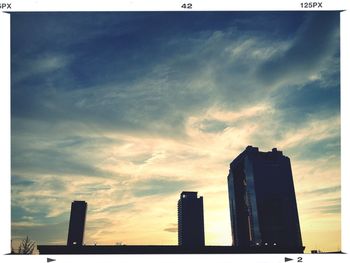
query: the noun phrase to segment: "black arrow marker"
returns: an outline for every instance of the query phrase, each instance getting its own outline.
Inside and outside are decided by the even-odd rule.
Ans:
[[[55,259],[47,258],[47,262],[57,261]]]
[[[293,259],[285,257],[284,261],[285,259],[285,263],[286,262],[294,260]]]

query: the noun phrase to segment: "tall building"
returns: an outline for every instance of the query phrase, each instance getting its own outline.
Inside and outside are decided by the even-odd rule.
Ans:
[[[248,146],[242,153],[231,162],[228,178],[228,186],[231,224],[232,237],[234,246],[243,247],[249,247],[259,245],[266,246],[275,246],[289,248],[294,251],[299,249],[301,253],[303,249],[295,194],[290,159],[275,148],[270,152],[260,152],[257,147]]]
[[[190,247],[200,247],[205,245],[204,228],[203,203],[203,197],[197,198],[197,192],[182,192],[178,201],[178,242],[179,246]]]
[[[69,226],[68,235],[67,246],[79,246],[83,245],[83,244],[85,225],[87,207],[87,203],[84,201],[73,201],[71,205],[71,209]]]

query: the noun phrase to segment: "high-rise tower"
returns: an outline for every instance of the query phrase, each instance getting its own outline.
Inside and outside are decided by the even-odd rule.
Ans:
[[[205,245],[204,228],[203,203],[203,197],[197,198],[197,192],[182,192],[179,199],[178,204],[178,242],[179,246],[190,247],[200,247]]]
[[[85,201],[73,201],[71,205],[71,210],[69,226],[68,235],[67,246],[79,246],[83,245],[84,233],[86,216],[87,204]]]
[[[242,153],[231,162],[228,178],[228,186],[232,237],[234,246],[243,247],[249,247],[258,245],[269,246],[275,246],[289,248],[293,251],[303,250],[296,200],[291,168],[290,159],[275,148],[270,152],[260,152],[257,147],[248,146]]]

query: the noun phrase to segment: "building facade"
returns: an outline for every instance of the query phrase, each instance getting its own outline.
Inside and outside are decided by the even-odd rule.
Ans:
[[[272,246],[289,248],[293,251],[303,251],[297,206],[292,174],[290,159],[275,148],[270,152],[260,152],[257,147],[248,146],[242,153],[231,162],[228,177],[228,186],[232,237],[233,241],[233,246],[241,247],[262,246]]]
[[[71,205],[71,209],[69,225],[68,234],[67,246],[81,246],[83,245],[84,235],[86,216],[87,207],[87,203],[84,201],[73,201]]]
[[[178,242],[179,246],[190,247],[200,247],[205,245],[204,227],[203,204],[203,197],[197,197],[197,192],[182,192],[178,201]]]

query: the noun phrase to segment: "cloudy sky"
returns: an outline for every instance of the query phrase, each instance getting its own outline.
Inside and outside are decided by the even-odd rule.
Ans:
[[[306,250],[317,249],[328,251],[340,250],[340,100],[339,77],[339,12],[136,12],[117,13],[11,13],[12,123],[12,237],[15,240],[27,235],[41,244],[66,244],[70,206],[72,200],[84,200],[88,202],[88,209],[85,244],[177,244],[177,201],[182,190],[197,191],[204,199],[205,238],[207,245],[231,245],[228,203],[227,178],[229,163],[249,144],[265,152],[276,146],[291,158],[303,240]]]

